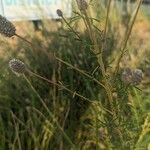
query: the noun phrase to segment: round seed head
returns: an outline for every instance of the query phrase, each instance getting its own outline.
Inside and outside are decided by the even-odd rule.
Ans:
[[[80,0],[76,1],[78,2],[79,9],[82,10],[86,10],[88,8],[88,4],[86,0]]]
[[[13,59],[9,61],[9,66],[12,71],[17,74],[23,74],[27,71],[26,68],[25,64],[21,61],[17,59]]]
[[[0,15],[0,33],[5,36],[7,37],[11,37],[15,35],[16,29],[14,25],[8,20],[4,17]]]
[[[59,17],[63,17],[63,12],[59,9],[57,9],[56,12]]]
[[[132,82],[132,72],[130,68],[125,68],[121,75],[121,79],[124,83],[129,84],[133,83]]]
[[[135,69],[133,72],[133,76],[132,79],[133,77],[132,81],[133,79],[133,84],[136,85],[140,84],[143,78],[143,74],[142,70],[138,69]]]

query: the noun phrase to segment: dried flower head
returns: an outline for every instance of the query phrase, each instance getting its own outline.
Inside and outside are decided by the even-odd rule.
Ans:
[[[57,9],[56,12],[59,17],[63,17],[63,12],[59,9]]]
[[[7,37],[11,37],[15,35],[16,29],[14,25],[8,20],[4,17],[0,15],[0,33],[5,36]]]
[[[143,78],[143,74],[142,70],[138,69],[135,69],[133,72],[133,76],[132,74],[133,78],[132,76],[133,80],[133,84],[136,85],[140,84]]]
[[[77,0],[78,6],[80,10],[86,10],[88,8],[88,4],[86,0]]]
[[[127,84],[136,85],[140,84],[141,80],[142,82],[143,76],[143,72],[139,69],[132,70],[129,68],[125,68],[123,72],[122,73],[121,78],[123,82]]]
[[[21,61],[17,59],[13,59],[9,61],[9,66],[12,71],[17,74],[24,74],[27,70],[25,64]]]
[[[121,78],[122,81],[127,84],[131,84],[132,82],[132,72],[130,68],[125,68],[122,73]]]

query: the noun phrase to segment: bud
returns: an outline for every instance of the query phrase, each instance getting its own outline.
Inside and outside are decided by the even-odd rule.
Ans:
[[[88,4],[87,4],[86,0],[77,0],[78,6],[80,10],[86,10],[88,8]]]
[[[9,61],[9,66],[12,71],[17,74],[23,74],[27,71],[26,68],[25,64],[21,61],[17,59],[13,59]]]
[[[143,78],[143,74],[142,70],[138,69],[135,69],[133,72],[133,76],[132,74],[133,78],[132,76],[133,80],[133,84],[136,85],[140,84]]]
[[[16,29],[14,25],[8,20],[4,17],[0,15],[0,33],[5,36],[7,37],[11,37],[15,35]]]
[[[59,17],[63,17],[63,12],[59,9],[58,8],[56,12]]]

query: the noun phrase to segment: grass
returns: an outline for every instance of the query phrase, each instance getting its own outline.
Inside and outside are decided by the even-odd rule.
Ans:
[[[1,59],[0,64],[1,68],[0,79],[0,88],[1,92],[0,97],[0,150],[10,149],[15,150],[56,150],[69,150],[73,149],[94,150],[130,150],[149,149],[149,144],[150,140],[149,135],[150,130],[149,123],[149,107],[150,109],[149,101],[150,97],[149,92],[149,36],[145,35],[149,33],[149,20],[141,12],[137,13],[131,12],[126,21],[122,21],[124,16],[119,13],[114,1],[109,0],[108,5],[104,5],[100,2],[95,1],[91,1],[87,9],[79,10],[76,5],[74,9],[73,17],[69,19],[62,17],[61,22],[56,22],[44,20],[43,30],[36,33],[32,32],[31,24],[27,23],[23,23],[27,28],[22,29],[19,23],[15,23],[17,30],[16,35],[13,39],[1,38]],[[121,79],[123,69],[127,67],[133,69],[138,68],[142,69],[144,73],[144,78],[140,85],[128,85]],[[18,77],[9,70],[8,63],[11,58],[16,58],[22,60],[30,71]],[[137,8],[133,10],[138,12],[141,1],[136,2]],[[141,35],[146,29],[146,34]]]

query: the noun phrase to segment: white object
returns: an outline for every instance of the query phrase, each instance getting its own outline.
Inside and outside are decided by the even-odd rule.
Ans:
[[[0,0],[0,14],[4,16],[8,19],[12,21],[27,20],[38,20],[43,18],[50,19],[55,19],[59,18],[56,12],[57,8],[58,9],[62,10],[64,16],[68,18],[71,17],[71,0]]]

